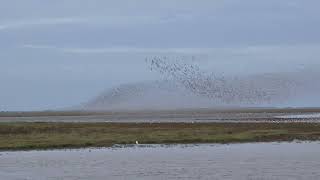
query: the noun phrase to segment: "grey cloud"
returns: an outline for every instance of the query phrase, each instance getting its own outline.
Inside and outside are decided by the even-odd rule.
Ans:
[[[100,25],[98,24],[109,26],[128,26],[132,25],[145,24],[162,23],[169,22],[177,18],[177,17],[159,17],[137,16],[133,17],[131,16],[110,16],[106,17],[73,17],[55,18],[51,18],[29,19],[17,21],[14,21],[6,23],[0,24],[0,30],[21,29],[30,27],[35,28],[38,26],[58,25],[79,24],[95,24]]]
[[[319,67],[320,47],[320,20],[319,12],[320,0],[270,0],[266,1],[248,0],[203,0],[199,1],[189,0],[141,0],[137,1],[127,0],[56,0],[52,1],[34,0],[23,1],[19,0],[0,0],[0,78],[3,87],[0,92],[0,109],[36,109],[74,105],[94,96],[99,92],[122,83],[159,79],[160,77],[147,71],[143,60],[148,56],[159,55],[186,56],[194,55],[200,60],[199,64],[205,71],[214,71],[219,73],[250,74],[265,72],[272,72],[293,71],[304,66]]]

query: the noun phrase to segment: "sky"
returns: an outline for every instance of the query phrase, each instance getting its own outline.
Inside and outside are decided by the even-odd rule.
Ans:
[[[52,1],[34,0],[23,1],[18,0],[0,0],[0,111],[17,110],[40,110],[61,108],[76,105],[87,101],[107,89],[125,83],[158,79],[160,75],[149,71],[144,61],[146,57],[161,55],[190,56],[195,56],[203,68],[220,73],[241,74],[282,71],[293,71],[307,66],[316,67],[320,65],[320,14],[319,10],[320,1],[316,0],[203,0],[199,1],[191,0],[59,0]]]

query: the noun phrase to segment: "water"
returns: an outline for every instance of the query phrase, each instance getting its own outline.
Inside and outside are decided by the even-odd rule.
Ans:
[[[10,180],[60,180],[64,179],[73,180],[78,180],[133,179],[246,179],[302,179],[311,180],[320,179],[320,142],[308,142],[296,143],[262,143],[242,144],[220,145],[183,145],[163,146],[159,145],[151,146],[135,146],[120,148],[87,149],[65,150],[35,151],[9,152],[0,152],[0,175],[1,179]]]
[[[316,118],[320,118],[320,113],[313,113],[309,114],[298,114],[290,115],[276,116],[276,118],[292,119],[303,119]]]

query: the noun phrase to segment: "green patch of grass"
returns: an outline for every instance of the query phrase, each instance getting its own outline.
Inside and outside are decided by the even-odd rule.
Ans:
[[[37,149],[62,148],[93,147],[108,147],[117,144],[133,144],[137,141],[142,144],[149,144],[162,143],[166,144],[175,143],[225,143],[248,142],[290,141],[295,139],[300,140],[320,140],[320,124],[302,123],[285,123],[281,124],[263,123],[198,123],[193,124],[185,123],[0,123],[0,150]]]

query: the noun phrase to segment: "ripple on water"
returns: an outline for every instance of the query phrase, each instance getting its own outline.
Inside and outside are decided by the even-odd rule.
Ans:
[[[174,145],[148,145],[116,146],[109,148],[95,148],[60,150],[36,151],[4,152],[0,154],[0,176],[6,180],[27,179],[33,180],[48,179],[93,179],[91,180],[117,179],[223,179],[320,179],[320,156],[318,155],[320,151],[320,142],[307,142],[297,143],[257,143],[235,144],[224,145],[212,144]]]

